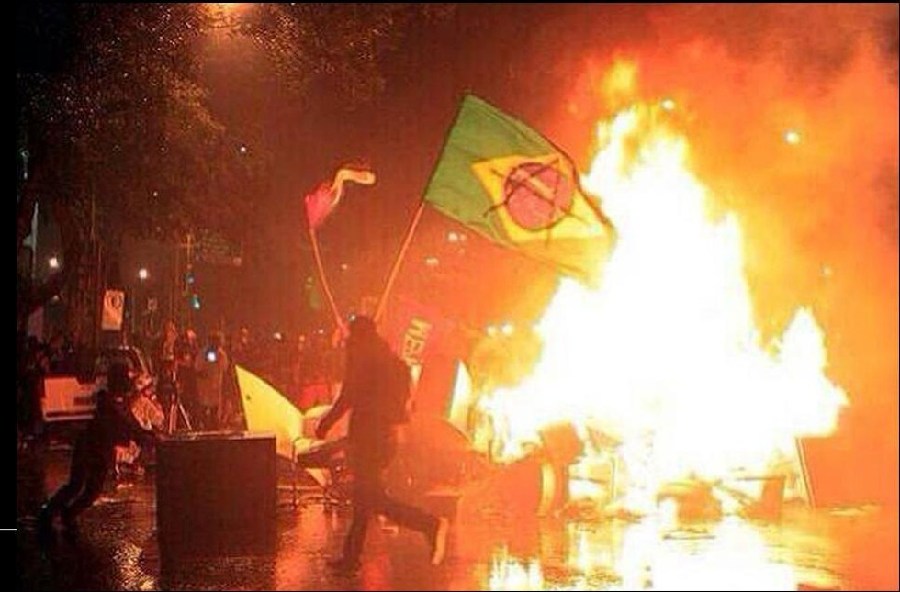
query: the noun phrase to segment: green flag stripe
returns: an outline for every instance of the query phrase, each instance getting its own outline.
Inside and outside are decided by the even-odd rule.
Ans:
[[[557,156],[568,169],[567,174],[577,174],[568,155],[528,126],[473,95],[466,95],[463,100],[446,140],[438,162],[426,188],[424,200],[446,215],[457,220],[494,241],[517,249],[530,256],[554,263],[563,270],[574,275],[584,276],[591,274],[596,267],[584,250],[590,250],[586,240],[558,242],[561,237],[553,238],[551,230],[546,241],[525,241],[533,244],[524,244],[521,238],[515,239],[511,237],[491,195],[473,168],[475,164],[497,159]],[[598,214],[598,223],[606,224],[598,205],[588,202],[588,206]],[[575,177],[576,192],[573,199],[590,200],[581,192]],[[502,187],[503,179],[498,179],[498,186]]]

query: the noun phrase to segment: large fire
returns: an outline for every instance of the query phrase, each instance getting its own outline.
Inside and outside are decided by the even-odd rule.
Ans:
[[[740,471],[759,474],[773,469],[775,463],[794,460],[796,437],[827,434],[835,428],[839,409],[847,401],[842,390],[826,379],[824,336],[810,310],[799,308],[779,339],[765,344],[754,324],[752,304],[743,267],[741,227],[735,214],[715,216],[711,208],[719,204],[691,170],[689,144],[673,124],[674,101],[666,100],[650,103],[633,103],[597,127],[598,151],[582,184],[589,193],[602,197],[603,207],[616,226],[619,240],[603,270],[601,286],[596,290],[564,279],[537,328],[544,342],[542,355],[531,376],[514,388],[499,389],[482,398],[482,405],[500,430],[502,460],[522,458],[542,427],[561,421],[571,421],[587,443],[599,432],[621,443],[618,452],[626,465],[628,502],[633,508],[649,504],[664,483],[690,476],[713,480]],[[611,79],[621,95],[621,68],[615,68]]]

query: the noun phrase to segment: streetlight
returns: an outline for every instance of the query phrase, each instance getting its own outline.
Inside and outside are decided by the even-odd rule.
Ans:
[[[205,3],[206,14],[213,18],[214,23],[210,27],[215,29],[232,28],[237,24],[236,19],[240,14],[245,12],[249,5],[246,3]]]
[[[230,14],[235,12],[241,8],[242,3],[211,3],[211,7],[212,6],[216,8],[220,11],[225,14]]]
[[[799,144],[801,140],[801,136],[799,132],[795,129],[788,129],[783,133],[783,138],[785,142],[791,145],[795,145]]]
[[[58,257],[54,255],[50,257],[48,262],[50,269],[55,270],[56,270],[60,268],[60,261]]]
[[[140,268],[138,272],[138,276],[141,282],[143,282],[149,278],[149,272],[146,268],[142,267],[143,268]]]

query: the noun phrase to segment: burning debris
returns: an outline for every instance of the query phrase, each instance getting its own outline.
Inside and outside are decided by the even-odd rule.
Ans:
[[[540,436],[551,424],[570,424],[585,448],[568,477],[570,492],[641,513],[655,511],[662,499],[677,500],[680,515],[713,518],[724,512],[771,516],[778,510],[762,509],[760,483],[788,483],[787,494],[806,495],[797,438],[832,432],[846,395],[823,374],[827,360],[823,333],[810,310],[799,308],[779,339],[765,343],[756,325],[744,265],[740,223],[736,214],[712,215],[717,199],[691,169],[690,145],[670,116],[674,101],[634,102],[636,76],[622,77],[635,69],[620,66],[611,70],[619,98],[630,91],[633,103],[597,127],[598,152],[582,184],[590,193],[600,196],[620,238],[603,270],[602,286],[594,289],[564,279],[536,329],[543,341],[541,356],[531,375],[514,387],[499,387],[483,393],[476,405],[491,419],[500,462],[519,463],[548,448]],[[799,141],[799,133],[791,129],[784,141]],[[592,478],[606,465],[605,479]],[[556,488],[548,476],[544,488]]]

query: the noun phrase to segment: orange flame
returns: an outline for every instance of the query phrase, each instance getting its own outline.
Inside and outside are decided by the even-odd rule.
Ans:
[[[778,342],[763,344],[754,323],[752,304],[743,267],[740,224],[734,213],[715,220],[709,210],[715,198],[689,168],[689,142],[669,125],[670,111],[658,102],[631,105],[597,128],[599,151],[582,183],[587,191],[603,198],[603,207],[618,229],[619,241],[605,268],[601,289],[593,290],[564,279],[538,326],[545,348],[532,376],[516,388],[496,390],[480,402],[501,430],[504,459],[520,458],[543,426],[558,421],[572,421],[586,439],[588,430],[599,430],[619,440],[631,491],[641,491],[643,502],[649,502],[662,483],[690,475],[716,479],[736,470],[765,471],[776,461],[794,457],[797,436],[826,434],[835,429],[839,408],[847,402],[843,391],[824,376],[827,359],[823,334],[810,310],[800,308]],[[620,65],[613,69],[611,87],[621,91],[623,74],[634,70]]]

